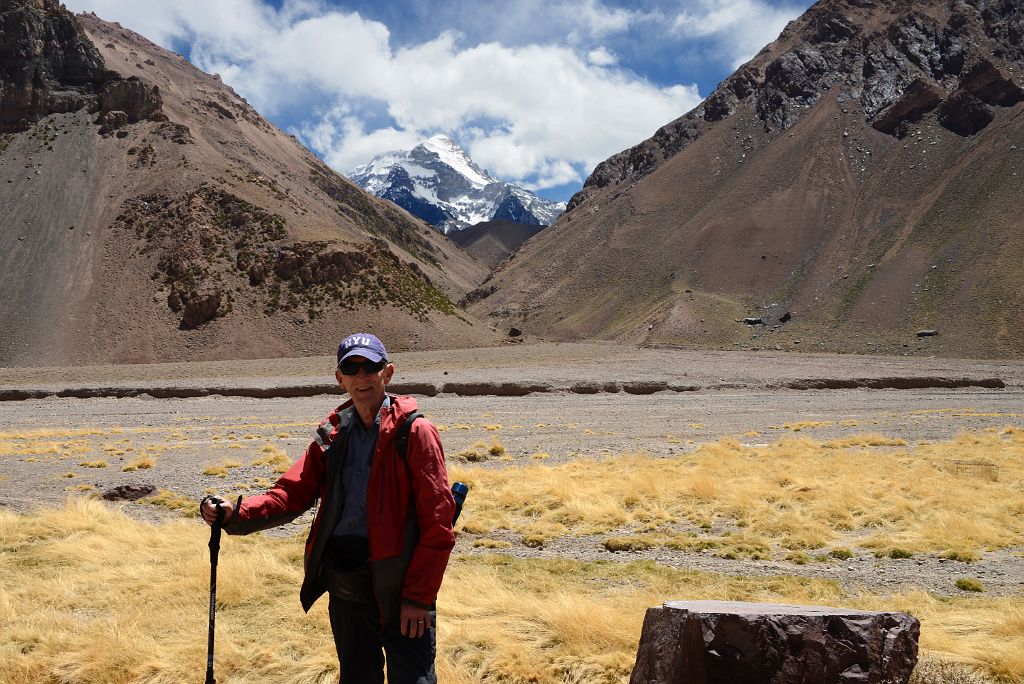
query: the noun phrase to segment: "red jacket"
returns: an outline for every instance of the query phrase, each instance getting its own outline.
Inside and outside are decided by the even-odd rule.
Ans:
[[[407,416],[416,411],[418,402],[412,397],[391,397],[391,406],[381,412],[379,432],[371,466],[367,495],[367,519],[371,574],[377,600],[384,620],[397,611],[399,601],[428,609],[435,601],[454,541],[452,522],[455,504],[448,483],[443,450],[436,428],[425,418],[416,419],[411,429],[406,462],[396,452],[394,435]],[[321,500],[305,545],[305,576],[299,596],[306,612],[327,589],[321,574],[324,548],[342,512],[343,498],[340,470],[344,460],[347,431],[353,420],[359,420],[351,400],[332,411],[317,429],[313,443],[267,493],[245,499],[224,529],[230,534],[246,534],[289,522]]]

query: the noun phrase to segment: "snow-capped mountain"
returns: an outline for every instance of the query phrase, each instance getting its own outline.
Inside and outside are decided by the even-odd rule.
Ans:
[[[376,156],[367,164],[357,167],[347,174],[348,178],[375,196],[392,201],[446,233],[486,221],[505,220],[528,225],[549,225],[565,210],[565,204],[547,201],[518,186],[495,179],[482,169],[451,138],[438,134],[408,151],[395,151]]]

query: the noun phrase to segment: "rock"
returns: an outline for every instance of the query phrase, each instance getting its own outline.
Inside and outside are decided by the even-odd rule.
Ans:
[[[939,334],[939,330],[930,329],[920,330],[915,334],[920,338],[923,337],[937,336]]]
[[[182,312],[182,323],[185,327],[192,328],[209,321],[216,317],[224,299],[224,290],[216,285],[208,284],[191,294],[187,301],[183,301]]]
[[[99,87],[105,76],[105,65],[98,51],[81,30],[75,17],[56,0],[43,0],[39,2],[0,2],[0,132],[21,132],[49,113],[75,111],[88,103],[87,95]]]
[[[103,492],[102,497],[104,500],[115,501],[134,501],[153,494],[157,491],[156,486],[149,484],[128,484],[113,487]]]
[[[918,121],[926,113],[934,109],[941,103],[946,94],[941,88],[932,82],[922,78],[918,78],[911,83],[900,97],[879,113],[872,123],[874,129],[902,138],[906,131],[903,125]]]
[[[916,663],[920,625],[917,619],[904,613],[863,611],[831,607],[713,601],[675,601],[647,610],[631,680],[631,684],[720,684],[784,684],[907,683]]]
[[[988,104],[1006,107],[1014,106],[1024,98],[1024,91],[1013,81],[1012,74],[1007,73],[987,59],[982,59],[960,78],[960,89],[973,95],[983,102]]]
[[[99,133],[105,135],[118,129],[128,124],[129,122],[127,114],[122,111],[109,111],[100,115],[97,120],[100,125]]]
[[[518,337],[522,335],[521,329],[515,327],[509,328],[508,337]]]
[[[958,91],[946,101],[940,109],[938,115],[938,121],[945,128],[961,136],[970,136],[982,130],[994,119],[995,115],[991,107],[983,102],[971,93],[964,91]]]
[[[764,323],[763,318],[757,317],[747,317],[749,318],[744,318],[742,322],[748,325],[763,325]]]
[[[786,323],[792,319],[792,317],[791,312],[787,311],[778,319],[780,323]]]
[[[102,112],[120,111],[125,113],[131,123],[143,120],[162,121],[168,121],[162,110],[162,99],[158,86],[149,84],[134,76],[126,79],[119,79],[108,81],[100,94],[100,108]]]

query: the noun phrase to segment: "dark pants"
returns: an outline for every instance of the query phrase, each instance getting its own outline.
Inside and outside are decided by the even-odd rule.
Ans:
[[[436,650],[436,610],[431,610],[431,626],[422,637],[414,639],[401,635],[398,615],[381,628],[379,610],[375,603],[355,602],[331,596],[329,604],[329,616],[340,664],[340,684],[384,684],[385,655],[389,684],[437,684],[434,665]]]

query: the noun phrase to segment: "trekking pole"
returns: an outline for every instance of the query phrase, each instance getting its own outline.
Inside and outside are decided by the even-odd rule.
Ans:
[[[215,618],[216,598],[216,583],[218,558],[222,526],[224,515],[224,511],[219,501],[216,505],[216,519],[212,526],[209,545],[211,569],[210,584],[208,647],[208,654],[205,684],[216,684],[213,667],[214,661]]]

